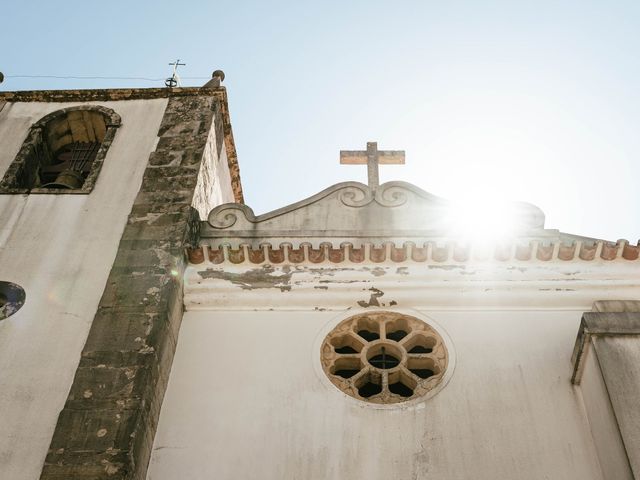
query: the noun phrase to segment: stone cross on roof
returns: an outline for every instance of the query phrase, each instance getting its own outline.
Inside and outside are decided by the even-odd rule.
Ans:
[[[379,185],[379,174],[378,169],[380,164],[405,164],[405,151],[378,151],[377,146],[377,142],[367,142],[367,151],[350,151],[340,150],[340,164],[367,164],[368,176],[368,183],[370,188],[375,190]]]

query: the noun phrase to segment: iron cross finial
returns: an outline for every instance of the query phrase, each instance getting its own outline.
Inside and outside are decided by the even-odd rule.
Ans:
[[[379,151],[377,148],[377,142],[367,142],[367,151],[350,151],[340,150],[340,164],[367,164],[368,178],[368,183],[370,188],[374,189],[379,186],[379,164],[405,164],[405,151],[393,151],[387,150]]]
[[[186,63],[180,63],[180,59],[178,59],[174,62],[168,64],[173,67],[172,77],[165,79],[165,84],[168,88],[172,88],[177,86],[180,87],[180,78],[177,73],[178,66],[186,66]]]

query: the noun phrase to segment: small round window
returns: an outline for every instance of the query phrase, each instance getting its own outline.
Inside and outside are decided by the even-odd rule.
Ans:
[[[10,282],[0,281],[0,321],[10,316],[19,310],[23,305],[25,301],[25,291],[18,285]]]
[[[404,402],[427,394],[442,382],[448,363],[448,352],[443,340],[436,330],[418,318],[396,312],[378,311],[355,315],[339,323],[324,339],[321,349],[321,361],[324,372],[335,386],[352,397],[368,402],[380,404],[390,404]]]

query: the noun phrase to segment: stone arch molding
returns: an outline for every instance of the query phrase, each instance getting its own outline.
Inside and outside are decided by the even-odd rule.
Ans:
[[[112,109],[97,105],[78,105],[57,110],[46,115],[31,126],[19,151],[0,182],[0,194],[70,194],[88,194],[93,190],[103,163],[117,130],[122,124],[121,116]],[[68,139],[75,140],[73,121],[77,125],[85,122],[85,138],[100,144],[88,172],[85,172],[79,188],[59,189],[44,188],[37,182],[38,172],[46,155],[51,155],[51,149],[64,144]],[[57,143],[52,139],[57,136]]]
[[[119,127],[121,124],[121,116],[113,110],[107,107],[96,105],[78,105],[80,106],[67,107],[50,113],[43,117],[35,123],[33,124],[32,128],[41,128],[53,120],[61,117],[71,112],[82,111],[100,112],[108,120],[105,125],[110,126]]]

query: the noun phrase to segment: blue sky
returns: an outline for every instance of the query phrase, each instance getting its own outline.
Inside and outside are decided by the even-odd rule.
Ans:
[[[161,86],[163,82],[16,78],[10,75],[102,76],[164,78],[171,72],[167,64],[178,57],[188,64],[180,70],[183,77],[208,77],[217,67],[224,70],[246,201],[258,214],[297,201],[341,180],[365,180],[366,168],[338,165],[338,150],[364,148],[366,141],[378,141],[380,148],[406,149],[407,165],[382,167],[381,180],[408,180],[430,192],[453,200],[510,199],[532,202],[546,211],[548,228],[613,240],[624,237],[635,243],[640,237],[640,160],[640,2],[409,1],[236,2],[48,2],[24,1],[5,4],[0,39],[0,69],[7,77],[0,90],[139,87]],[[184,85],[200,85],[207,80],[190,79]]]

